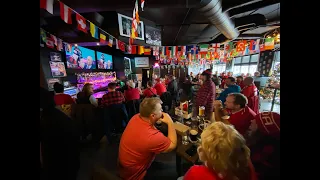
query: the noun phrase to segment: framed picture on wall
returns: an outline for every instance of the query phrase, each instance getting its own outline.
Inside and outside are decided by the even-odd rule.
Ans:
[[[153,27],[149,26],[146,25],[145,29],[146,33],[146,43],[151,45],[160,46],[161,46],[161,30]]]
[[[118,17],[119,31],[120,35],[126,37],[130,37],[131,33],[132,25],[132,18],[118,13]],[[140,21],[137,28],[138,36],[136,39],[140,40],[144,40],[144,26],[143,21]]]

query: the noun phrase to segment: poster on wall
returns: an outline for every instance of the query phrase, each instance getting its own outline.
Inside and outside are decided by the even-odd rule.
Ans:
[[[61,83],[61,81],[57,78],[48,78],[47,80],[48,90],[50,91],[54,90],[53,87],[53,86],[56,82]]]
[[[149,57],[135,57],[135,67],[149,67]]]
[[[272,67],[273,59],[274,61],[274,56],[275,52],[273,51],[264,51],[260,53],[260,56],[258,66],[258,71],[259,71],[261,76],[268,77],[271,75],[272,71],[271,72]]]
[[[65,77],[67,76],[65,68],[64,62],[56,62],[50,61],[50,66],[51,72],[53,77]]]
[[[61,56],[61,54],[56,52],[50,52],[50,60],[53,61],[57,61],[61,62],[62,61]]]
[[[118,13],[118,17],[119,31],[120,35],[126,37],[130,37],[131,33],[132,26],[132,18]],[[143,21],[140,21],[137,28],[138,37],[136,39],[140,40],[144,40],[144,26]]]
[[[157,46],[161,46],[161,30],[158,29],[153,27],[149,26],[146,25],[145,29],[146,33],[146,43],[148,44]]]

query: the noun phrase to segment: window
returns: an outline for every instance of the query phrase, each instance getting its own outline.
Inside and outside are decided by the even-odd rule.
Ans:
[[[233,73],[235,76],[240,75],[243,73],[245,74],[250,73],[252,76],[257,69],[257,66],[259,58],[259,54],[252,54],[254,55],[245,56],[234,58],[234,62]]]
[[[223,72],[225,72],[226,68],[226,64],[214,64],[213,67],[212,71],[213,71],[214,74],[217,70],[218,74],[219,74]]]
[[[241,69],[240,71],[241,66],[239,65],[235,65],[234,67],[233,74],[237,75],[235,74],[241,74]]]

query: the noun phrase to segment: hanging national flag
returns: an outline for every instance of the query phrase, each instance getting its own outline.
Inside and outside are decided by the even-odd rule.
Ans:
[[[51,34],[50,35],[54,45],[57,46],[58,42],[57,44],[57,40],[56,36],[55,36]]]
[[[171,55],[172,59],[174,57],[176,57],[178,49],[177,46],[172,46],[171,51]]]
[[[111,36],[109,36],[108,46],[111,47],[113,46],[113,37]]]
[[[138,32],[137,31],[138,25],[140,22],[138,10],[138,0],[136,0],[135,5],[133,12],[132,25],[131,33],[129,41],[130,46],[132,44],[133,44],[134,39],[138,36]]]
[[[265,44],[260,44],[259,47],[260,52],[263,51],[265,51]]]
[[[237,49],[236,47],[237,52],[243,52],[245,50],[246,40],[240,40],[242,41],[238,41],[237,44]]]
[[[125,43],[119,40],[116,40],[117,44],[116,43],[116,48],[119,49],[124,52],[125,50]]]
[[[153,56],[159,56],[159,46],[152,46]]]
[[[144,6],[145,0],[141,0],[141,8],[143,12],[144,10]]]
[[[86,22],[87,23],[85,18],[80,15],[81,14],[76,13],[76,20],[78,24],[77,27],[80,31],[87,33],[87,26]]]
[[[129,53],[132,54],[137,54],[137,45],[128,45],[129,48],[127,48],[131,50],[130,51]]]
[[[230,52],[232,51],[233,47],[233,42],[230,42],[226,44],[225,47],[225,51]]]
[[[264,48],[266,50],[270,50],[274,49],[274,38],[267,38],[265,39]]]
[[[72,24],[71,14],[72,12],[71,8],[70,8],[61,2],[59,2],[60,4],[60,16],[63,21],[68,24]]]
[[[255,45],[254,49],[255,51],[259,51],[259,44],[260,46],[259,42],[260,44],[260,39],[258,39],[255,41]]]
[[[256,44],[255,40],[250,40],[249,50],[254,50],[255,48],[255,42]]]
[[[90,32],[92,36],[93,37],[97,39],[98,39],[98,27],[94,25],[94,24],[90,22]]]
[[[53,1],[55,0],[40,0],[40,8],[47,10],[49,13],[53,14]]]
[[[144,46],[144,55],[151,55],[151,50],[150,46]]]
[[[163,45],[160,49],[160,56],[163,57],[165,56],[165,47]]]
[[[138,46],[138,53],[139,55],[144,54],[144,46]]]
[[[169,46],[166,46],[166,51],[165,56],[166,54],[167,58],[171,58],[171,48],[173,47]]]
[[[100,42],[102,43],[106,43],[106,35],[105,35],[101,33],[100,34]],[[111,45],[110,47],[112,47]]]
[[[54,48],[54,40],[53,42],[52,35],[51,37],[47,37],[47,39],[46,43],[47,47],[52,48]]]
[[[46,43],[47,40],[46,33],[43,29],[40,28],[40,35],[43,42]]]
[[[198,47],[200,47],[200,54],[206,53],[204,54],[206,54],[208,50],[209,45],[207,44],[202,44]]]
[[[57,41],[58,41],[57,44],[57,49],[58,51],[62,51],[63,49],[63,44],[62,40],[58,38]]]

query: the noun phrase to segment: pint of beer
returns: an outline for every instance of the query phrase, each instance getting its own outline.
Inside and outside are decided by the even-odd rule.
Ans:
[[[196,142],[197,140],[198,131],[195,129],[191,129],[189,132],[189,136],[191,141]]]
[[[199,116],[204,116],[205,114],[205,107],[203,106],[199,106]]]

